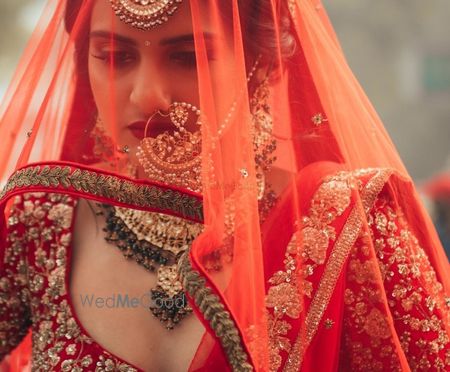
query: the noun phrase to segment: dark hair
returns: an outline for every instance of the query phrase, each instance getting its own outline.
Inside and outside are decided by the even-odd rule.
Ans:
[[[296,42],[291,30],[292,24],[287,4],[287,1],[278,2],[280,3],[275,15],[270,1],[264,0],[260,0],[246,1],[239,1],[239,6],[241,10],[241,15],[243,26],[244,44],[249,54],[260,55],[267,61],[273,60],[275,55],[280,54],[282,60],[288,59],[295,53],[296,47]]]

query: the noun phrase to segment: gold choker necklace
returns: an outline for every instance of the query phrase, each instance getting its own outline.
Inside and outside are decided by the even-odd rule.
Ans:
[[[151,296],[151,304],[149,308],[154,316],[170,330],[183,319],[192,312],[185,295],[177,274],[176,266],[182,254],[189,249],[193,241],[202,231],[203,225],[180,218],[153,212],[146,212],[132,209],[103,205],[106,215],[105,240],[119,248],[127,259],[133,259],[148,271],[157,273],[157,285],[150,290]]]

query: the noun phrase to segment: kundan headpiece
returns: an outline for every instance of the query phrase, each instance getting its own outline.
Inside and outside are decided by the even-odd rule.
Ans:
[[[184,0],[110,0],[113,8],[117,16],[124,22],[136,28],[143,30],[149,30],[168,21],[169,17],[177,10],[178,6]]]

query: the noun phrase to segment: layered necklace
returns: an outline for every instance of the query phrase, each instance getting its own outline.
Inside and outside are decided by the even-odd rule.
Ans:
[[[157,285],[151,289],[151,312],[164,324],[167,329],[171,329],[194,310],[189,306],[177,273],[177,264],[180,258],[190,247],[193,241],[202,231],[203,225],[175,217],[153,212],[146,212],[133,209],[102,205],[106,217],[105,240],[118,247],[126,258],[133,259],[147,270],[157,274]],[[174,134],[162,133],[155,138],[147,136],[143,139],[136,155],[147,177],[164,183],[183,187],[199,193],[202,191],[201,167],[202,163],[200,129],[192,133],[185,128],[190,118],[197,126],[201,126],[201,112],[196,106],[183,102],[173,102],[167,113],[156,112],[147,122],[147,127],[155,115],[168,116],[176,128]],[[272,119],[269,103],[270,90],[267,77],[255,90],[250,102],[252,118],[252,132],[255,157],[259,210],[262,220],[266,217],[275,202],[276,196],[270,185],[265,183],[265,173],[269,171],[275,159],[276,142],[272,136]],[[226,202],[225,234],[223,247],[218,248],[210,257],[205,255],[205,268],[220,271],[222,258],[232,258],[232,242],[235,214],[234,207],[238,202],[232,194]],[[237,105],[236,100],[218,132],[222,133],[228,126]],[[248,83],[258,67],[258,59],[248,76]],[[243,178],[248,178],[248,170],[240,169]]]
[[[153,315],[169,330],[191,313],[192,309],[188,303],[177,273],[177,263],[182,254],[189,249],[193,241],[202,231],[203,225],[180,218],[153,212],[148,212],[106,205],[102,205],[106,217],[105,236],[106,241],[118,247],[127,259],[133,259],[148,271],[157,274],[157,285],[150,290],[151,298],[151,304],[149,308]]]

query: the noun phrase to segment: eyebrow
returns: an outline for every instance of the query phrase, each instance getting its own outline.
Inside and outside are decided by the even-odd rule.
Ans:
[[[133,39],[119,34],[106,31],[92,31],[90,34],[90,38],[102,38],[124,43],[129,44],[133,46],[137,46],[137,42]],[[182,43],[194,43],[194,34],[185,34],[160,40],[159,45],[162,46],[172,45]],[[211,40],[217,38],[211,33],[204,33],[203,35],[205,40]]]
[[[89,36],[91,38],[101,38],[111,40],[128,44],[135,46],[137,45],[136,41],[134,39],[126,37],[116,33],[112,33],[107,31],[92,31]]]
[[[168,45],[180,43],[194,42],[194,35],[192,34],[186,34],[184,35],[177,36],[175,37],[162,39],[159,44],[162,45]],[[212,40],[216,38],[214,34],[210,33],[203,33],[203,36],[205,40]]]

